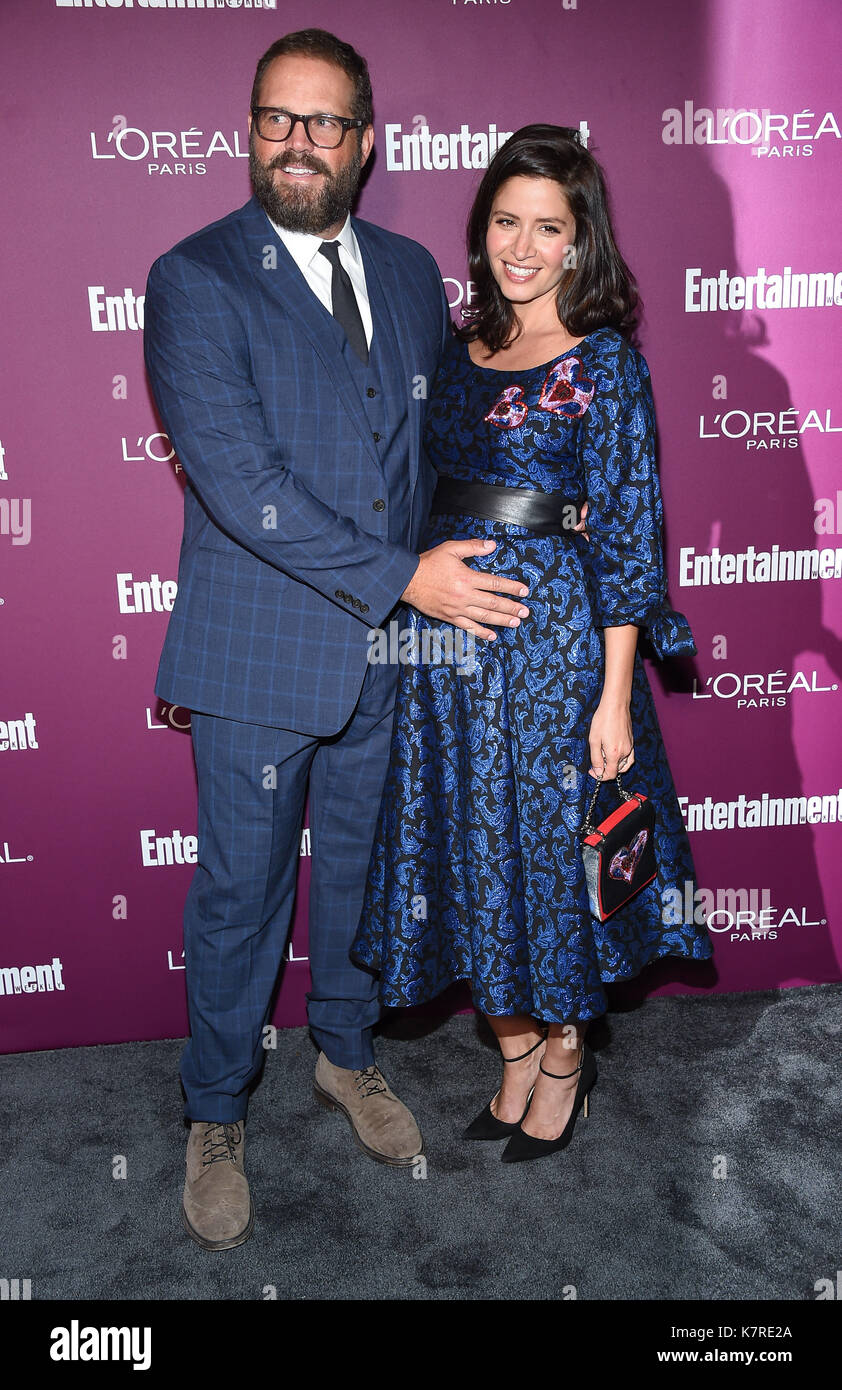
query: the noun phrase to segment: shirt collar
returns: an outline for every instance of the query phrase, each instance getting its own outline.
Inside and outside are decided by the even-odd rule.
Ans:
[[[324,238],[318,235],[292,231],[282,227],[269,218],[270,223],[301,270],[308,269],[324,242]],[[337,240],[355,262],[359,262],[360,256],[349,213],[341,230],[333,240]]]

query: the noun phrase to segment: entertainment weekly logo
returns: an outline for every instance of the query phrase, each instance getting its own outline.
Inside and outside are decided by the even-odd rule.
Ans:
[[[842,271],[793,272],[791,267],[784,266],[781,274],[767,274],[765,267],[758,267],[755,273],[747,276],[732,274],[724,267],[711,277],[703,275],[701,267],[685,268],[684,309],[686,313],[696,313],[758,309],[763,310],[839,307],[842,303]]]
[[[141,865],[145,868],[158,868],[176,865],[193,865],[197,864],[198,846],[198,838],[196,834],[185,834],[176,827],[166,834],[158,834],[154,828],[139,829],[141,853]]]
[[[152,573],[148,579],[135,579],[132,572],[116,573],[116,583],[119,613],[124,614],[143,614],[153,612],[171,612],[176,598],[178,585],[176,580],[162,580],[157,573]]]
[[[749,149],[752,155],[761,158],[785,158],[812,157],[823,140],[828,145],[842,137],[839,124],[833,112],[817,113],[807,109],[791,113],[772,113],[769,108],[710,108],[703,106],[696,108],[692,99],[686,99],[681,107],[668,108],[662,114],[662,142],[668,146],[714,146],[731,145]]]
[[[413,172],[423,170],[437,172],[459,169],[476,170],[485,168],[495,153],[512,135],[514,131],[501,129],[495,122],[478,131],[472,131],[468,122],[463,122],[457,131],[432,131],[425,115],[415,115],[411,121],[411,129],[405,130],[401,122],[385,123],[383,132],[387,172]],[[590,133],[587,121],[581,120],[577,127],[581,143],[586,148]]]
[[[177,865],[193,865],[197,864],[198,848],[198,836],[194,834],[185,834],[180,828],[174,828],[167,833],[161,834],[154,828],[139,829],[141,857],[141,866],[145,868],[165,868]],[[299,844],[299,857],[311,857],[311,831],[309,826],[302,828]]]
[[[679,587],[701,587],[750,583],[798,582],[812,580],[837,579],[842,577],[842,548],[827,547],[785,550],[775,543],[770,550],[757,550],[752,544],[743,552],[723,552],[717,546],[705,553],[697,553],[693,547],[682,547],[679,553]]]
[[[715,801],[709,796],[702,801],[694,803],[686,796],[679,796],[678,800],[688,833],[739,829],[789,827],[796,825],[837,824],[842,818],[842,787],[833,793],[782,797],[776,797],[767,792],[762,792],[759,797],[750,798],[741,793],[735,800]]]
[[[45,993],[65,990],[65,984],[62,977],[63,967],[60,957],[53,957],[51,962],[36,965],[10,966],[0,966],[0,996],[7,997],[24,993]]]
[[[55,0],[55,8],[113,10],[120,9],[124,10],[137,9],[144,11],[178,10],[195,11],[227,10],[258,11],[277,10],[277,0]]]
[[[0,719],[0,753],[7,752],[21,752],[40,749],[37,737],[36,718],[32,712],[26,712],[24,715],[12,718]]]
[[[91,332],[111,332],[142,331],[144,327],[145,294],[138,295],[129,286],[116,294],[106,294],[104,285],[87,286],[87,293]]]

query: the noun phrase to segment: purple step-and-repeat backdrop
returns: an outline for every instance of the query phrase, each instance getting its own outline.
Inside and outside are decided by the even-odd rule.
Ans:
[[[423,242],[437,258],[455,315],[471,300],[463,247],[464,218],[489,150],[519,126],[537,120],[580,126],[608,175],[620,245],[640,284],[647,309],[641,344],[652,371],[658,421],[672,603],[690,617],[700,652],[692,664],[650,674],[716,943],[717,991],[839,980],[842,954],[840,708],[842,613],[842,488],[839,469],[842,261],[835,201],[842,150],[837,59],[840,27],[836,0],[685,0],[367,0],[361,7],[330,0],[306,7],[252,0],[3,0],[4,101],[3,332],[7,353],[0,421],[0,912],[0,1026],[4,1051],[184,1035],[187,1030],[180,916],[195,857],[195,785],[187,711],[163,707],[152,692],[156,665],[176,585],[183,474],[150,403],[141,354],[146,271],[159,252],[248,199],[246,111],[256,58],[282,33],[313,23],[350,40],[369,59],[375,92],[376,155],[359,214]],[[275,1022],[304,1023],[309,833],[304,827],[297,908]],[[699,978],[675,964],[656,977],[660,992],[698,991]]]

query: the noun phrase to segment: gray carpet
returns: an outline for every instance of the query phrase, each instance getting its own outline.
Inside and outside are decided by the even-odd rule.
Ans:
[[[580,1300],[761,1299],[813,1300],[816,1280],[834,1277],[840,1262],[840,1153],[842,985],[819,985],[760,993],[656,998],[601,1019],[588,1033],[600,1067],[589,1119],[580,1118],[569,1149],[537,1163],[502,1165],[500,1144],[462,1143],[459,1131],[495,1092],[500,1069],[491,1034],[472,1017],[389,1017],[377,1044],[378,1061],[394,1088],[413,1109],[425,1135],[427,1177],[372,1162],[353,1144],[345,1118],[316,1106],[310,1087],[316,1053],[305,1029],[282,1031],[250,1106],[245,1159],[257,1213],[253,1238],[227,1252],[204,1253],[181,1230],[180,1201],[186,1139],[177,1071],[182,1044],[179,1040],[9,1055],[1,1059],[3,1277],[30,1278],[32,1299],[263,1299],[385,1299],[418,1300],[555,1299],[575,1294]],[[126,1157],[127,1178],[111,1177],[115,1154]]]

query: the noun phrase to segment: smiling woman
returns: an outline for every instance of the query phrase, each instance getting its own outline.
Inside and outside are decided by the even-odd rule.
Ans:
[[[490,352],[478,338],[472,339],[471,359],[482,365],[493,365],[504,356],[507,367],[518,369],[544,362],[555,352],[562,352],[582,341],[567,332],[556,311],[556,296],[569,270],[576,267],[576,224],[565,193],[556,180],[516,175],[502,183],[494,196],[485,241],[485,251],[491,273],[522,327],[519,338],[498,353]]]
[[[638,295],[612,235],[601,170],[571,130],[538,124],[515,133],[495,155],[478,189],[468,226],[469,269],[477,287],[477,312],[448,345],[428,405],[424,445],[439,475],[423,545],[433,548],[450,537],[490,538],[493,550],[472,560],[472,569],[523,578],[530,585],[524,617],[498,634],[482,630],[494,611],[483,607],[469,630],[484,638],[471,665],[417,661],[400,669],[391,754],[354,955],[380,973],[380,1002],[391,1007],[425,1003],[456,980],[467,979],[499,1042],[504,1065],[501,1089],[463,1133],[467,1140],[509,1139],[504,1161],[533,1159],[565,1148],[596,1079],[596,1061],[584,1038],[589,1021],[607,1012],[605,984],[634,976],[665,954],[705,961],[713,952],[705,922],[662,915],[665,897],[694,882],[693,862],[636,638],[643,627],[659,656],[695,650],[689,625],[666,604],[652,393],[647,362],[630,342]],[[591,911],[580,836],[597,783],[631,771],[631,784],[654,808],[655,876],[604,920]],[[411,608],[410,634],[423,640],[431,625],[444,637],[449,629]],[[621,876],[644,847],[639,838],[613,855]],[[584,495],[587,532],[577,522]]]
[[[507,364],[514,365],[522,351],[524,338],[551,337],[563,350],[595,328],[608,324],[628,337],[634,330],[638,301],[637,286],[617,247],[610,221],[604,177],[599,164],[581,143],[579,132],[571,128],[535,124],[518,131],[499,150],[480,185],[468,222],[467,241],[470,274],[475,284],[477,311],[459,337],[486,347],[485,364],[505,348]],[[530,288],[529,295],[511,295],[508,290],[521,282]],[[520,340],[520,354],[512,351]]]
[[[551,288],[558,287],[563,269],[575,264],[575,221],[564,193],[557,183],[548,179],[528,179],[522,175],[504,183],[496,194],[486,239],[486,246],[491,264],[501,263],[511,278],[530,278],[544,268],[554,273]],[[514,212],[507,206],[509,202],[520,211]]]

